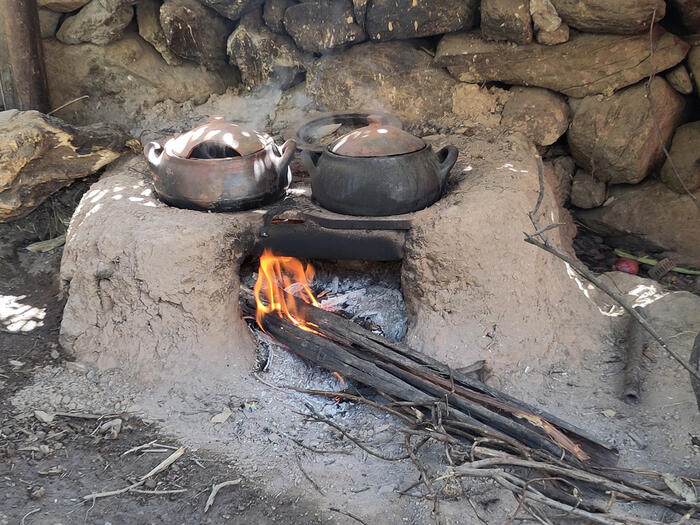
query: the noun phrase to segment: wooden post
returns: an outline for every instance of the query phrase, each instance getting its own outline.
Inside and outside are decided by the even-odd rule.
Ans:
[[[45,113],[49,110],[48,92],[37,6],[36,0],[0,0],[0,102],[5,109],[38,110]]]

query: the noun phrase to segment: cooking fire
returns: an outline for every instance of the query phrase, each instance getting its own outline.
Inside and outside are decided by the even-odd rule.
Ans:
[[[0,524],[110,523],[344,525],[487,525],[579,523],[653,525],[700,523],[700,176],[700,9],[694,0],[0,0]]]

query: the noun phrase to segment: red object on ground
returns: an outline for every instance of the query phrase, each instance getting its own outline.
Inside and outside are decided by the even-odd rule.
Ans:
[[[614,263],[614,270],[619,271],[634,275],[637,275],[639,270],[639,266],[637,262],[633,260],[626,258],[617,258]]]

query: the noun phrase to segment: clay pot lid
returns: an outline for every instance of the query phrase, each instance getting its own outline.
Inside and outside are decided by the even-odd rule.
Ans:
[[[242,127],[236,124],[226,122],[223,116],[212,116],[206,123],[167,141],[165,145],[166,153],[171,156],[189,159],[201,159],[206,160],[236,157],[252,154],[260,151],[268,144],[271,138],[266,134]]]
[[[386,124],[380,116],[373,115],[368,117],[369,125],[355,130],[341,137],[329,146],[329,150],[337,155],[355,157],[375,157],[405,154],[421,150],[426,146],[424,141],[399,128]]]

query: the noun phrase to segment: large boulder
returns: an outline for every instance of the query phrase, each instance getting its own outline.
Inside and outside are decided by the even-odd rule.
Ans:
[[[384,40],[403,39],[441,34],[473,27],[478,23],[478,8],[479,2],[475,0],[463,0],[459,2],[448,0],[374,0],[370,2],[355,0],[354,4],[356,8],[355,12],[360,18],[355,17],[360,24],[363,20],[369,37],[374,40]]]
[[[679,94],[661,77],[655,77],[650,86],[651,99],[647,98],[647,90],[644,82],[605,98],[592,96],[584,98],[577,106],[567,137],[571,152],[578,164],[601,181],[616,183],[635,184],[642,180],[661,162],[663,155],[662,146],[656,126],[658,124],[664,144],[668,144],[675,128],[683,121],[686,104],[684,98]]]
[[[259,11],[252,11],[242,17],[238,26],[228,39],[227,48],[231,63],[240,69],[243,82],[249,87],[253,88],[266,83],[273,83],[283,89],[287,89],[300,81],[305,69],[303,54],[296,48],[291,38],[285,35],[276,34],[266,27]]]
[[[105,45],[119,39],[133,18],[134,10],[131,5],[122,6],[114,10],[107,9],[99,0],[92,0],[75,15],[64,20],[56,35],[57,39],[68,44],[77,44],[86,42],[101,45]]]
[[[224,17],[234,21],[239,19],[244,14],[249,11],[257,9],[262,6],[265,0],[200,0],[202,4],[213,9],[214,10]]]
[[[350,48],[342,52],[326,55],[310,66],[307,72],[306,89],[308,95],[319,104],[331,111],[381,109],[395,113],[409,123],[420,123],[439,119],[452,111],[452,89],[457,83],[446,71],[432,65],[431,56],[407,42],[394,41],[383,43],[367,42]]]
[[[143,0],[136,5],[136,16],[138,27],[139,35],[156,49],[169,65],[180,65],[183,61],[169,49],[165,35],[160,22],[160,10],[161,4],[160,0]]]
[[[61,325],[60,344],[75,358],[104,370],[117,367],[128,377],[147,385],[180,380],[200,381],[203,373],[209,380],[242,377],[248,373],[255,361],[255,350],[247,327],[239,315],[239,276],[231,268],[238,268],[254,239],[251,232],[261,226],[262,215],[251,212],[232,214],[205,213],[168,207],[155,198],[151,184],[140,175],[148,170],[145,160],[140,156],[109,172],[84,195],[71,221],[62,258],[60,277],[67,300]]]
[[[296,0],[267,0],[264,5],[263,12],[263,19],[268,28],[269,28],[276,33],[283,34],[285,33],[284,22],[284,14],[287,8],[297,3]]]
[[[516,46],[506,43],[485,41],[479,31],[463,32],[445,35],[439,43],[435,58],[436,65],[448,67],[449,71],[461,81],[473,83],[496,81],[512,84],[544,87],[574,97],[581,97],[593,94],[611,94],[615,91],[647,77],[653,72],[663,71],[681,62],[687,53],[690,46],[657,25],[653,32],[654,46],[653,60],[650,56],[649,33],[631,36],[586,34],[580,33],[571,36],[568,42],[555,46],[532,44]]]
[[[481,34],[486,40],[509,41],[521,44],[531,43],[533,39],[533,26],[528,3],[520,0],[483,0],[481,4]]]
[[[576,216],[584,225],[607,239],[608,244],[625,250],[653,256],[659,258],[668,257],[679,266],[700,269],[700,230],[697,219],[699,215],[695,202],[687,195],[681,195],[667,188],[661,181],[649,180],[637,185],[608,186],[608,203],[602,207],[578,212]],[[700,200],[700,190],[696,190],[694,196]]]
[[[47,116],[35,111],[8,110],[0,113],[0,222],[5,222],[19,218],[32,211],[56,191],[71,184],[77,179],[93,174],[123,154],[127,137],[123,131],[116,126],[100,124],[83,127],[72,126],[56,118]]]
[[[40,8],[44,8],[61,13],[67,13],[75,11],[79,9],[91,1],[92,0],[38,0],[37,3]]]
[[[501,120],[501,125],[509,129],[522,132],[538,145],[545,146],[553,144],[567,131],[569,124],[569,108],[565,100],[561,95],[542,88],[531,88],[515,87],[510,90],[512,95],[504,107]]]
[[[666,6],[665,0],[618,0],[614,2],[607,0],[551,0],[559,16],[570,26],[582,31],[597,33],[628,34],[637,34],[648,30],[653,17],[657,22],[664,17]]]
[[[284,27],[301,50],[317,53],[322,53],[328,50],[364,41],[366,37],[365,30],[355,22],[353,6],[350,0],[315,0],[287,7],[284,18]]]
[[[666,158],[660,173],[661,179],[669,188],[678,193],[693,192],[700,187],[700,121],[696,121],[677,128],[673,136],[670,153],[673,164]]]
[[[156,50],[134,33],[106,46],[99,46],[91,44],[67,45],[54,40],[43,41],[51,105],[57,107],[65,102],[88,94],[89,99],[75,103],[59,111],[57,115],[74,123],[82,124],[103,121],[118,123],[128,128],[140,125],[143,111],[159,102],[170,99],[178,102],[191,101],[196,104],[200,104],[208,99],[211,94],[223,93],[236,79],[232,71],[228,74],[205,71],[193,64],[185,64],[176,68],[168,66]]]
[[[225,61],[227,56],[226,47],[226,40],[230,33],[230,23],[224,18],[218,15],[215,11],[204,6],[196,0],[166,0],[160,10],[160,21],[169,49],[179,57],[196,62],[210,69],[218,69]]]

